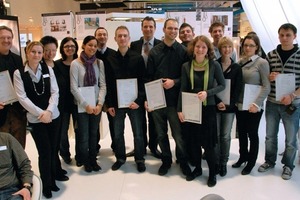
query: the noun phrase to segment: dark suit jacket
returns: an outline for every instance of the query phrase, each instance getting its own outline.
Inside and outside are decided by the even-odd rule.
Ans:
[[[144,42],[143,38],[139,39],[141,40],[138,40],[131,42],[130,49],[140,54],[142,54],[142,49]],[[160,43],[161,43],[161,40],[159,40],[155,38],[154,37],[154,42],[153,46],[155,46]]]

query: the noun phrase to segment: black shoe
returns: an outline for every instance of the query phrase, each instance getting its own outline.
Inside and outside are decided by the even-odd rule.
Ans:
[[[183,174],[186,176],[190,176],[191,174],[192,173],[190,168],[188,164],[186,163],[181,163],[180,166],[181,169]]]
[[[220,165],[219,171],[219,175],[222,177],[224,177],[227,173],[227,166],[225,165]]]
[[[162,157],[162,153],[157,149],[152,149],[150,150],[152,154],[155,158],[161,159],[160,158]]]
[[[187,182],[188,181],[191,181],[195,179],[197,177],[202,175],[202,168],[200,167],[196,167],[191,174],[186,177]]]
[[[52,194],[51,190],[43,190],[43,194],[45,198],[49,199],[52,198]]]
[[[243,169],[241,173],[242,175],[246,175],[250,174],[254,166],[255,165],[251,165],[248,163],[244,169]]]
[[[93,169],[91,165],[89,164],[85,164],[84,166],[84,170],[89,173],[92,172]]]
[[[120,162],[121,161],[117,161],[112,165],[111,169],[114,171],[118,170],[124,163]]]
[[[203,160],[206,160],[206,154],[207,153],[203,152],[202,157]]]
[[[133,149],[132,151],[127,153],[126,156],[127,157],[133,157],[135,155],[135,151]]]
[[[59,173],[60,174],[66,175],[68,172],[66,170],[62,169],[61,169]]]
[[[64,161],[66,164],[70,164],[72,161],[73,160],[69,157],[65,156],[61,156]]]
[[[209,178],[207,182],[208,187],[214,187],[215,186],[217,182],[216,177],[216,175],[212,176],[209,176]]]
[[[55,180],[60,181],[68,181],[69,179],[69,177],[63,174],[59,174],[61,175],[57,175],[55,179]]]
[[[84,164],[78,161],[76,161],[76,166],[78,167],[80,167]]]
[[[91,166],[93,171],[99,171],[103,169],[98,165],[98,163],[97,162],[93,163]]]
[[[240,159],[239,160],[231,166],[234,168],[239,168],[242,164],[248,162],[246,160]]]
[[[61,189],[56,185],[55,185],[51,187],[51,190],[55,192],[57,192]]]
[[[168,171],[171,167],[171,164],[167,164],[163,163],[160,167],[158,171],[158,174],[161,176],[165,175],[165,173],[166,175]]]
[[[145,164],[140,162],[138,163],[137,164],[137,170],[140,172],[144,172],[146,169]]]

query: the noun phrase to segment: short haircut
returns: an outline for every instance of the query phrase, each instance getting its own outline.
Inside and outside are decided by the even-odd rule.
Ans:
[[[167,18],[169,19],[165,20],[164,24],[164,28],[166,28],[166,26],[169,21],[173,21],[177,23],[179,22],[175,19],[173,18]]]
[[[95,37],[97,32],[99,29],[105,30],[108,36],[108,31],[103,27],[99,27],[95,30],[94,35]]]
[[[278,33],[279,33],[281,29],[288,30],[288,29],[292,30],[294,34],[297,34],[297,29],[293,24],[289,23],[284,23],[286,24],[281,25],[279,29],[278,28]]]
[[[156,22],[154,18],[152,17],[146,16],[142,21],[141,26],[143,27],[144,20],[145,21],[153,21],[154,22],[154,26],[156,29]]]
[[[217,21],[217,22],[212,23],[210,27],[209,28],[209,33],[212,33],[213,29],[213,28],[221,26],[224,32],[225,26],[223,23]]]
[[[218,49],[221,50],[222,46],[227,45],[229,45],[233,47],[233,42],[231,38],[229,37],[228,37],[225,36],[221,38],[218,43]]]
[[[6,30],[10,32],[12,34],[12,38],[14,36],[13,33],[12,29],[6,26],[2,25],[1,27],[0,25],[0,32],[2,30]]]
[[[45,36],[41,38],[40,41],[43,45],[43,46],[47,46],[45,45],[53,43],[57,46],[55,47],[58,48],[58,42],[56,38],[52,36]]]
[[[118,30],[126,30],[128,33],[128,37],[130,34],[129,30],[126,26],[120,25],[122,26],[118,26],[115,31],[115,37],[116,35]]]
[[[190,24],[186,23],[182,23],[179,29],[179,33],[181,29],[188,27],[192,30],[193,33],[194,31],[194,30],[192,26]]]

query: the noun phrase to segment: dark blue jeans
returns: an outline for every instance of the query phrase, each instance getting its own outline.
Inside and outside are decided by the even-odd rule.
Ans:
[[[0,199],[3,200],[23,200],[23,197],[20,195],[11,195],[20,190],[21,189],[17,188],[19,187],[12,187],[2,190],[0,190]]]
[[[114,134],[115,154],[117,160],[124,163],[126,160],[125,144],[124,135],[125,121],[126,113],[129,117],[134,137],[134,145],[135,153],[134,157],[136,162],[144,162],[144,149],[145,151],[142,124],[142,114],[143,116],[142,108],[134,109],[136,110],[121,108],[123,109],[115,109],[116,114],[113,118],[115,135]]]
[[[179,163],[186,163],[187,161],[187,156],[185,143],[183,139],[181,129],[181,125],[178,117],[176,108],[174,107],[167,107],[165,108],[159,109],[152,112],[152,116],[154,121],[157,134],[157,137],[158,143],[162,152],[162,162],[166,164],[171,164],[172,162],[172,154],[171,152],[169,140],[167,132],[168,130],[168,126],[167,122],[169,122],[171,129],[173,139],[174,138],[176,145],[176,156]]]
[[[99,124],[101,116],[101,111],[98,115],[83,113],[78,113],[78,132],[74,132],[76,133],[76,138],[77,142],[76,143],[78,147],[77,149],[78,151],[78,155],[76,155],[76,160],[84,165],[96,162],[97,150],[97,134],[99,134],[98,129]]]

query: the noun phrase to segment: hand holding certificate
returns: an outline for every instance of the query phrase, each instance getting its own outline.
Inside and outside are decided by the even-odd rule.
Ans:
[[[0,91],[0,102],[4,103],[5,104],[9,104],[18,101],[14,88],[12,84],[12,83],[8,70],[0,72],[0,86],[1,84]]]
[[[182,112],[184,116],[185,121],[188,122],[200,124],[202,123],[202,102],[199,100],[198,95],[197,93],[192,93],[182,92]]]
[[[146,83],[145,84],[145,88],[148,105],[149,110],[154,110],[166,107],[165,93],[164,92],[162,79],[160,79]]]
[[[243,103],[242,109],[244,110],[248,110],[249,109],[251,104],[254,103],[259,94],[260,94],[261,86],[259,85],[245,84],[244,94]]]
[[[78,88],[80,93],[84,98],[85,100],[88,104],[89,105],[94,106],[96,105],[95,96],[95,90],[94,86],[90,86],[88,87],[82,87]],[[82,107],[83,106],[78,105],[78,113],[82,113],[86,112],[86,108]]]
[[[117,94],[118,104],[118,108],[128,108],[132,102],[136,100],[138,95],[138,92],[137,79],[135,78],[131,79],[118,79],[116,80],[117,84]]]

